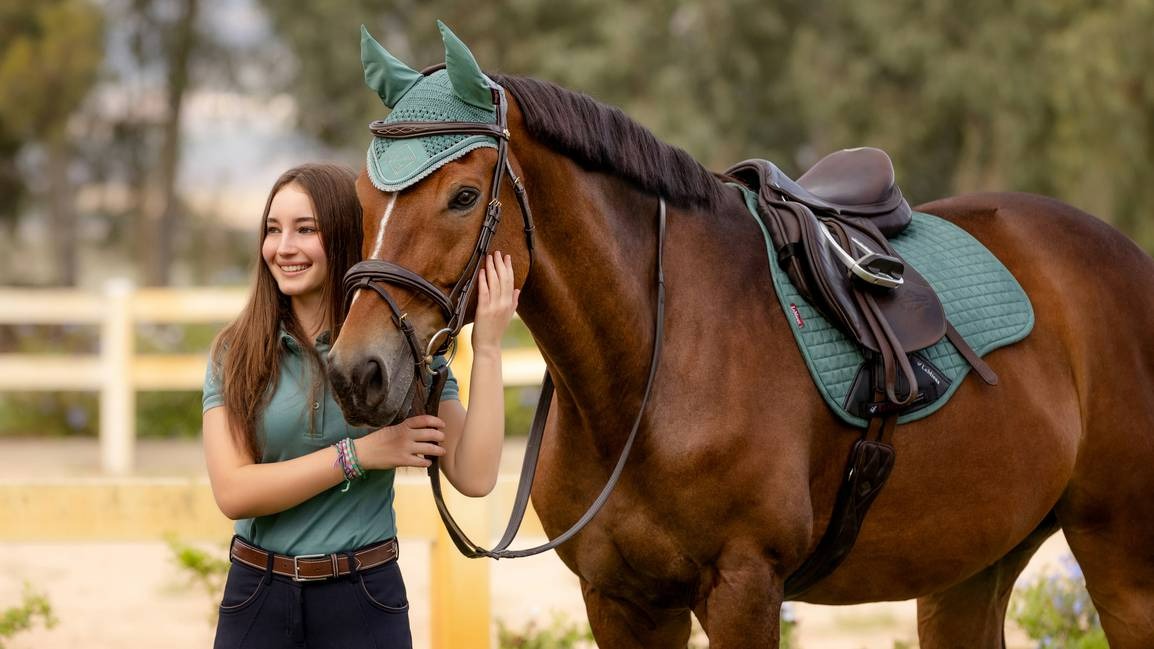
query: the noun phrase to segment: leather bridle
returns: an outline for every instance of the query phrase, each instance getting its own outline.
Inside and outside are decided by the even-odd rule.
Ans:
[[[501,205],[499,195],[502,176],[508,174],[522,213],[531,270],[534,256],[534,226],[524,187],[508,160],[507,105],[503,88],[495,84],[491,88],[497,117],[494,124],[467,122],[385,122],[380,119],[369,124],[373,135],[384,138],[411,138],[435,135],[488,135],[498,139],[497,156],[486,214],[471,257],[448,296],[428,280],[400,265],[381,260],[366,260],[353,265],[345,275],[344,286],[346,307],[360,289],[369,289],[378,294],[389,307],[394,323],[404,335],[414,360],[414,385],[410,413],[437,415],[441,392],[447,379],[447,366],[432,370],[432,357],[447,352],[464,325],[465,312],[480,268],[500,220]],[[516,497],[505,533],[493,550],[484,549],[470,540],[451,516],[444,501],[441,484],[438,457],[430,456],[429,476],[436,506],[453,543],[465,556],[499,558],[529,556],[552,549],[571,538],[591,520],[606,502],[622,472],[635,439],[650,396],[660,354],[664,317],[663,247],[666,217],[664,198],[659,200],[658,216],[656,309],[651,362],[641,404],[626,443],[608,481],[594,502],[580,519],[566,531],[544,544],[521,550],[507,550],[517,533],[527,507],[554,386],[550,373],[546,372],[528,440]],[[434,333],[423,351],[407,315],[401,311],[382,283],[396,284],[414,290],[437,305],[446,320],[446,326]],[[437,66],[423,71],[428,74],[444,66]],[[434,345],[442,334],[445,339],[434,349]]]
[[[427,370],[432,357],[446,352],[464,325],[464,314],[473,290],[476,277],[500,220],[502,204],[499,199],[502,177],[507,174],[514,189],[523,218],[526,242],[531,268],[534,256],[533,221],[523,184],[514,172],[508,158],[507,106],[502,88],[498,86],[491,89],[497,117],[494,124],[467,122],[387,122],[379,120],[370,123],[370,131],[377,137],[394,139],[423,137],[437,135],[485,135],[497,138],[497,159],[484,219],[471,257],[448,295],[418,274],[397,264],[381,260],[364,260],[353,265],[343,278],[346,307],[359,289],[370,289],[382,297],[389,306],[395,323],[404,334],[412,352],[418,371]],[[433,334],[425,348],[421,349],[412,326],[379,282],[397,284],[413,290],[432,301],[441,311],[446,323],[445,327]],[[443,334],[443,340],[434,350],[434,345]]]

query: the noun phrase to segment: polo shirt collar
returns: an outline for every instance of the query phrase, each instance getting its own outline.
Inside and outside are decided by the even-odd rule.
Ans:
[[[282,323],[279,328],[278,336],[281,344],[291,351],[299,353],[301,349],[300,343],[290,334]],[[331,332],[325,330],[314,340],[314,346],[318,352],[322,352],[327,351],[331,344]]]

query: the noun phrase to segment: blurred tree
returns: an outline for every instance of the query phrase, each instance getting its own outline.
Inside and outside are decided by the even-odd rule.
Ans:
[[[798,31],[790,76],[798,91],[815,148],[821,151],[864,144],[882,146],[894,156],[901,182],[913,199],[925,200],[952,193],[979,190],[1025,190],[1056,196],[1117,224],[1150,249],[1154,249],[1154,189],[1147,180],[1154,171],[1154,81],[1147,71],[1154,52],[1149,34],[1154,27],[1154,5],[1145,0],[1122,0],[1106,5],[1085,0],[1046,3],[978,1],[961,8],[943,0],[826,0],[817,6],[816,18]]]
[[[363,22],[393,53],[416,69],[443,61],[443,49],[434,25],[439,17],[467,42],[485,69],[544,78],[618,106],[674,144],[682,146],[709,165],[720,166],[751,155],[792,156],[805,139],[793,93],[781,78],[765,76],[767,61],[776,66],[790,55],[790,29],[804,14],[804,5],[798,0],[767,6],[754,0],[714,3],[703,0],[643,0],[632,3],[591,0],[556,3],[543,0],[520,0],[497,9],[479,9],[475,2],[460,0],[370,2],[366,0],[341,0],[305,7],[280,0],[262,0],[291,58],[292,70],[284,87],[299,101],[301,126],[328,143],[358,149],[367,145],[366,123],[386,113],[374,94],[363,86],[356,25]]]
[[[70,129],[75,114],[97,80],[103,56],[103,24],[101,12],[89,0],[46,0],[35,3],[4,2],[0,9],[0,161],[0,214],[10,218],[18,212],[25,189],[33,188],[46,202],[53,242],[58,284],[75,285],[78,275],[77,225],[73,182],[70,175],[75,149],[70,139]],[[25,147],[34,147],[39,154],[24,170],[18,166],[17,157]]]
[[[192,73],[200,53],[204,31],[200,21],[200,0],[126,0],[109,4],[107,11],[119,20],[118,27],[127,39],[130,62],[118,70],[115,82],[127,93],[134,93],[139,103],[126,102],[120,112],[107,116],[113,123],[111,131],[113,148],[123,160],[121,170],[132,195],[128,217],[136,221],[134,255],[140,266],[140,279],[146,285],[168,285],[171,280],[171,268],[176,258],[174,242],[181,233],[187,210],[178,192],[177,177],[182,149],[182,130],[185,100],[194,88]]]
[[[145,247],[145,275],[147,283],[161,286],[170,284],[171,265],[175,258],[174,241],[178,220],[178,214],[182,208],[177,191],[177,173],[181,155],[183,104],[191,86],[190,71],[200,38],[197,23],[200,0],[179,0],[176,15],[167,25],[168,37],[164,39],[164,58],[167,70],[165,89],[165,116],[163,120],[156,188],[158,200],[150,205],[144,216],[145,225],[149,234],[145,239],[153,244]],[[143,4],[147,0],[136,0]]]
[[[976,190],[1025,190],[1056,196],[1116,223],[1150,249],[1154,249],[1154,186],[1145,180],[1154,172],[1154,78],[1145,70],[1154,58],[1154,5],[1147,0],[1121,0],[1108,6],[1089,0],[1042,2],[979,0],[962,8],[944,0],[786,0],[768,5],[756,0],[639,0],[635,2],[518,0],[496,8],[465,0],[335,0],[306,7],[280,0],[261,0],[287,53],[283,88],[298,100],[302,128],[330,143],[358,151],[367,144],[366,124],[386,111],[362,84],[355,25],[363,22],[395,54],[417,69],[443,59],[433,20],[443,19],[466,41],[486,69],[544,78],[618,106],[667,141],[681,146],[711,168],[722,168],[745,157],[768,157],[795,174],[832,149],[873,144],[893,155],[903,189],[915,201]]]
[[[235,91],[245,85],[238,77],[241,67],[233,64],[244,55],[244,45],[222,43],[214,32],[213,9],[219,11],[225,3],[219,0],[103,0],[103,8],[110,26],[109,59],[99,101],[89,108],[90,127],[82,145],[82,155],[94,185],[103,189],[93,214],[108,225],[104,245],[135,262],[137,280],[144,285],[170,285],[174,268],[184,255],[219,259],[220,245],[205,250],[189,249],[189,242],[206,240],[198,228],[213,226],[198,222],[178,180],[185,145],[188,99],[200,90]]]

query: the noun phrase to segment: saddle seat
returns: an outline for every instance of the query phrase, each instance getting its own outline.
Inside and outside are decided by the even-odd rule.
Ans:
[[[888,155],[883,150],[871,147],[861,147],[833,152],[820,160],[795,181],[769,161],[765,182],[782,194],[815,210],[848,215],[868,217],[886,237],[896,236],[910,223],[912,212],[896,183],[893,165]]]

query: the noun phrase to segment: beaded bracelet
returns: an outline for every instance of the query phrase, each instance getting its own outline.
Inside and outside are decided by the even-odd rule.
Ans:
[[[355,446],[350,438],[344,438],[334,445],[338,454],[337,463],[346,477],[346,481],[342,493],[347,492],[353,480],[364,478],[365,473],[358,461],[356,454]]]

